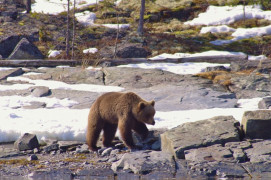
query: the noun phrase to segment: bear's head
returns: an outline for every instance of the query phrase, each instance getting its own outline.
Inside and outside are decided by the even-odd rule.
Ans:
[[[137,112],[135,116],[137,120],[143,122],[147,124],[154,125],[155,123],[154,118],[155,112],[156,112],[154,108],[155,102],[155,101],[148,102],[144,101],[140,101],[137,108]]]

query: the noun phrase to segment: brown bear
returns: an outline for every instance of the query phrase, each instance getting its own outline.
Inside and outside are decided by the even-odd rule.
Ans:
[[[148,102],[144,100],[134,93],[132,92],[125,93],[115,92],[110,92],[102,95],[95,101],[91,107],[88,118],[88,124],[87,129],[86,140],[90,150],[96,151],[99,149],[96,145],[100,134],[103,129],[103,144],[106,148],[112,146],[112,142],[115,136],[118,127],[121,137],[125,144],[129,149],[134,149],[135,145],[132,138],[132,129],[137,133],[144,139],[148,136],[148,130],[145,124],[155,125],[154,119],[155,111],[154,107],[155,101]]]

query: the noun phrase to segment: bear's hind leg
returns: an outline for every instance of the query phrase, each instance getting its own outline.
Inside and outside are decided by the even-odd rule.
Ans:
[[[117,132],[117,124],[115,124],[105,123],[103,129],[103,144],[105,147],[109,147],[113,146],[112,142],[115,136],[116,130]]]

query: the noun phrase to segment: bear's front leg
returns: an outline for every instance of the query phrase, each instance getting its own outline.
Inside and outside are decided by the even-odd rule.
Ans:
[[[137,134],[141,136],[142,140],[145,140],[147,138],[149,131],[147,127],[143,122],[135,121],[133,125],[133,128],[132,128]]]
[[[118,127],[118,128],[120,132],[121,137],[124,142],[125,145],[130,149],[135,149],[135,147],[132,136],[132,125],[129,121],[121,119],[119,122]]]

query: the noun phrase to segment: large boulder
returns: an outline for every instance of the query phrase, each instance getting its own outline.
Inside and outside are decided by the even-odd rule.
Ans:
[[[240,138],[238,130],[239,122],[231,116],[218,116],[208,119],[195,122],[185,123],[162,134],[161,135],[161,148],[163,152],[168,152],[173,154],[177,158],[184,159],[185,157],[184,151],[187,150],[198,148],[205,146],[210,146],[216,144],[224,144],[230,142],[240,141]]]
[[[167,173],[174,173],[175,171],[175,162],[172,155],[169,153],[165,153],[157,151],[151,151],[147,150],[149,151],[140,151],[128,153],[124,154],[120,160],[112,164],[111,168],[113,171],[126,170],[131,171],[136,174],[148,174],[157,171]]]
[[[34,87],[31,91],[31,95],[34,97],[41,97],[48,96],[50,93],[50,89],[48,87],[44,86],[38,86]]]
[[[131,89],[138,94],[144,98],[149,99],[153,99],[157,102],[155,107],[158,109],[169,110],[179,110],[196,109],[219,108],[232,108],[236,107],[237,103],[237,99],[235,96],[235,94],[226,92],[224,88],[210,84],[210,80],[197,77],[190,75],[185,75],[175,74],[171,72],[159,69],[144,69],[140,68],[118,67],[107,67],[102,69],[104,76],[104,81],[105,85],[121,86],[127,89]]]
[[[7,36],[9,37],[4,37],[0,38],[0,53],[2,57],[2,58],[6,58],[11,54],[13,50],[20,40],[20,37],[18,36]]]
[[[269,96],[271,95],[271,91],[270,76],[268,75],[260,75],[256,73],[251,73],[249,74],[243,74],[235,75],[231,76],[231,81],[232,85],[229,86],[230,91],[236,94],[237,98],[241,99],[261,97]]]
[[[271,139],[271,133],[270,129],[271,125],[271,110],[257,110],[255,111],[246,111],[243,116],[241,125],[242,124],[245,135],[247,138],[256,139]]]
[[[252,143],[253,148],[246,149],[245,152],[248,157],[249,158],[251,163],[264,162],[271,161],[271,155],[270,157],[271,151],[271,140],[259,140],[257,141]]]
[[[39,148],[39,143],[37,137],[35,136],[37,135],[26,133],[18,139],[14,144],[14,147],[20,151],[31,150],[36,149],[34,148]]]
[[[44,59],[44,56],[35,45],[31,43],[25,38],[21,39],[19,43],[18,43],[13,51],[8,58],[9,59]]]
[[[234,160],[233,155],[229,148],[225,147],[224,148],[221,144],[217,144],[211,146],[188,150],[185,151],[185,160],[197,162],[203,162],[214,161],[218,161],[223,162],[221,161],[227,162],[232,161]]]
[[[258,108],[261,109],[269,109],[271,105],[271,97],[266,97],[262,99],[258,104]]]

